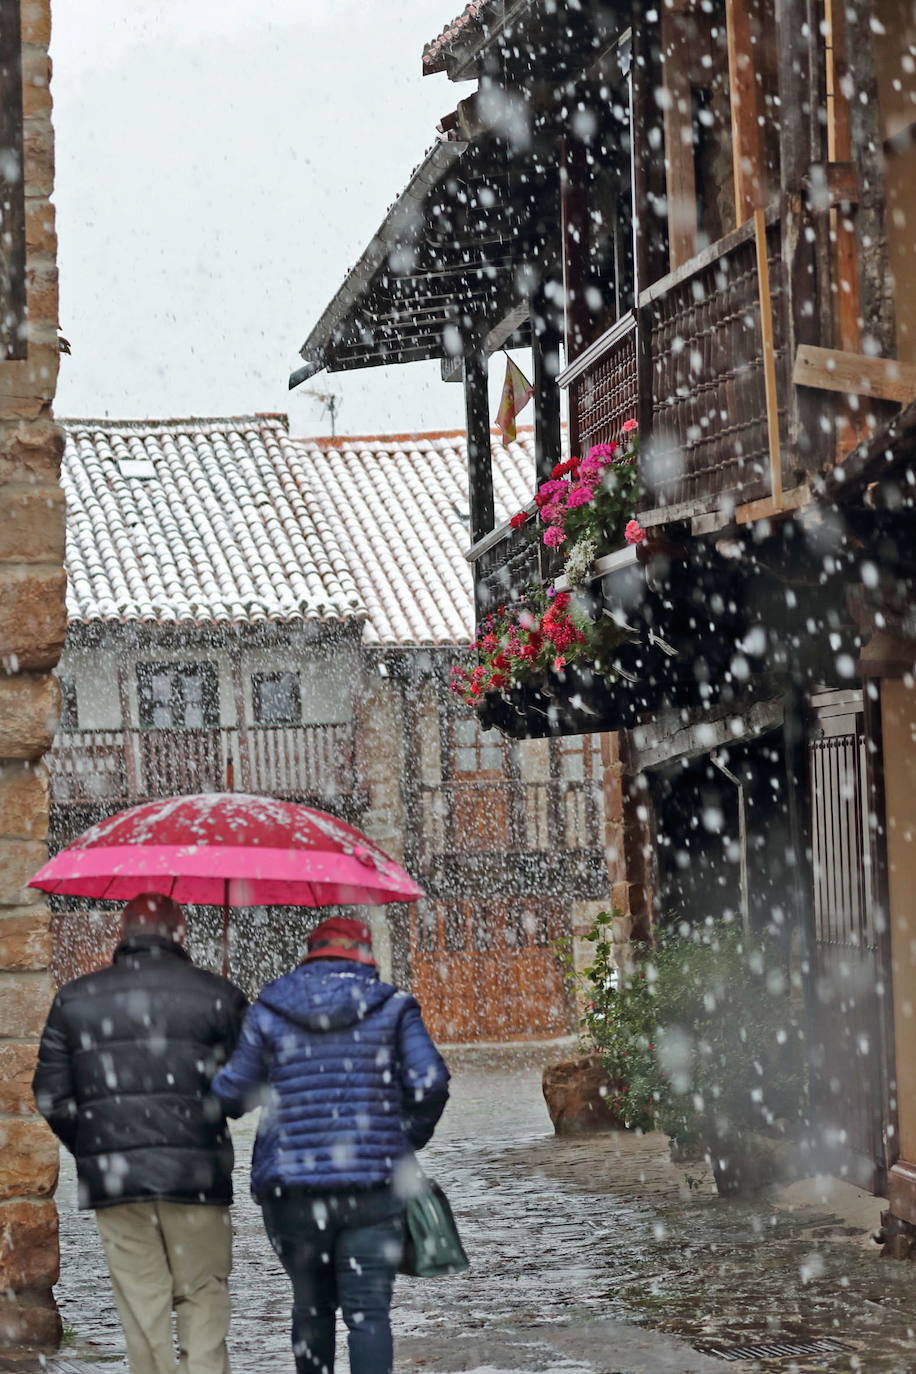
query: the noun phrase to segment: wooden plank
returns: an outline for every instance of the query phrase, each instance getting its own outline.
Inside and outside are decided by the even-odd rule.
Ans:
[[[629,312],[618,320],[572,363],[557,375],[557,386],[564,390],[584,372],[590,369],[616,347],[618,342],[636,328],[636,317],[634,312]]]
[[[730,92],[736,223],[741,224],[760,206],[762,198],[763,157],[760,117],[760,96],[754,59],[755,43],[749,0],[725,0]]]
[[[692,94],[689,69],[690,55],[687,30],[683,15],[663,8],[661,22],[663,84],[666,97],[663,112],[670,266],[674,270],[694,256],[697,250],[697,204],[693,133]]]
[[[774,502],[778,505],[782,495],[782,469],[779,430],[776,359],[767,249],[766,220],[763,210],[759,208],[754,211],[755,239],[758,279],[758,287],[766,400],[771,489]]]
[[[796,385],[843,393],[849,395],[868,396],[905,405],[916,399],[916,366],[885,358],[880,358],[803,344],[797,350],[792,380]]]
[[[781,492],[778,503],[773,497],[765,498],[737,507],[733,517],[735,523],[742,525],[784,514],[810,505],[813,500],[811,489],[805,485]]]

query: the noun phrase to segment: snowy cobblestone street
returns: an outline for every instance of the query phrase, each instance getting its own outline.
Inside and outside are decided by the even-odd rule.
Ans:
[[[472,1261],[471,1273],[448,1281],[400,1281],[394,1315],[400,1373],[555,1371],[572,1374],[688,1374],[727,1366],[698,1352],[696,1346],[719,1350],[769,1340],[833,1340],[839,1346],[827,1354],[741,1364],[748,1370],[866,1371],[872,1374],[907,1374],[916,1369],[916,1308],[911,1267],[881,1260],[854,1229],[810,1210],[774,1210],[767,1202],[728,1203],[713,1196],[702,1165],[674,1168],[662,1137],[603,1136],[574,1141],[555,1140],[540,1096],[539,1067],[501,1054],[490,1063],[480,1051],[458,1056],[453,1099],[425,1163],[453,1200]],[[253,1128],[244,1122],[240,1130],[231,1348],[235,1374],[292,1369],[288,1340],[288,1285],[262,1233],[259,1213],[246,1194],[245,1175]],[[59,1198],[62,1215],[62,1275],[58,1297],[71,1344],[51,1366],[56,1371],[127,1371],[123,1348],[92,1215],[75,1213],[72,1171],[66,1163]],[[347,1367],[342,1341],[339,1369]]]

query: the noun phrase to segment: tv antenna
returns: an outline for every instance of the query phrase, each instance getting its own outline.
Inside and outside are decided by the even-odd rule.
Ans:
[[[310,396],[320,404],[323,410],[329,417],[331,438],[336,437],[336,418],[342,402],[342,398],[339,394],[322,392],[312,389],[305,389],[302,394]]]

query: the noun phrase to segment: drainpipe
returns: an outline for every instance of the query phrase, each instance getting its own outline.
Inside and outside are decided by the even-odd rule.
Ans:
[[[710,758],[718,770],[735,786],[737,791],[740,858],[740,897],[742,928],[745,939],[750,939],[750,925],[748,877],[746,804],[744,784],[734,772],[730,770],[718,755],[712,754]]]

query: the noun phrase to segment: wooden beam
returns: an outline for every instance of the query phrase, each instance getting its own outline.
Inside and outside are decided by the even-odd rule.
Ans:
[[[493,529],[495,516],[492,471],[488,384],[488,363],[479,326],[465,338],[464,379],[468,464],[470,527],[471,540],[474,544]]]
[[[792,380],[797,385],[905,404],[916,399],[916,366],[891,359],[871,357],[853,353],[802,345],[797,350]]]
[[[760,117],[760,98],[754,54],[759,46],[759,34],[755,34],[751,11],[751,0],[725,0],[729,73],[736,223],[741,225],[763,201],[763,154]]]
[[[666,94],[664,106],[664,127],[670,267],[673,271],[694,256],[697,250],[697,206],[693,130],[692,94],[689,67],[691,55],[688,43],[688,33],[683,14],[662,8],[661,29],[664,89]]]
[[[549,289],[552,283],[542,281],[532,293],[530,306],[533,368],[536,480],[540,482],[549,478],[552,469],[561,459],[561,416],[560,393],[557,381],[560,368],[561,320],[557,320],[553,292]]]
[[[740,525],[748,524],[759,520],[786,514],[794,510],[802,509],[811,504],[813,497],[810,487],[803,485],[780,493],[780,498],[778,503],[771,497],[748,503],[735,509],[734,522]]]
[[[766,404],[771,486],[771,492],[774,503],[778,506],[782,498],[782,465],[780,445],[776,359],[767,249],[767,236],[765,214],[761,208],[754,211],[755,238]]]

